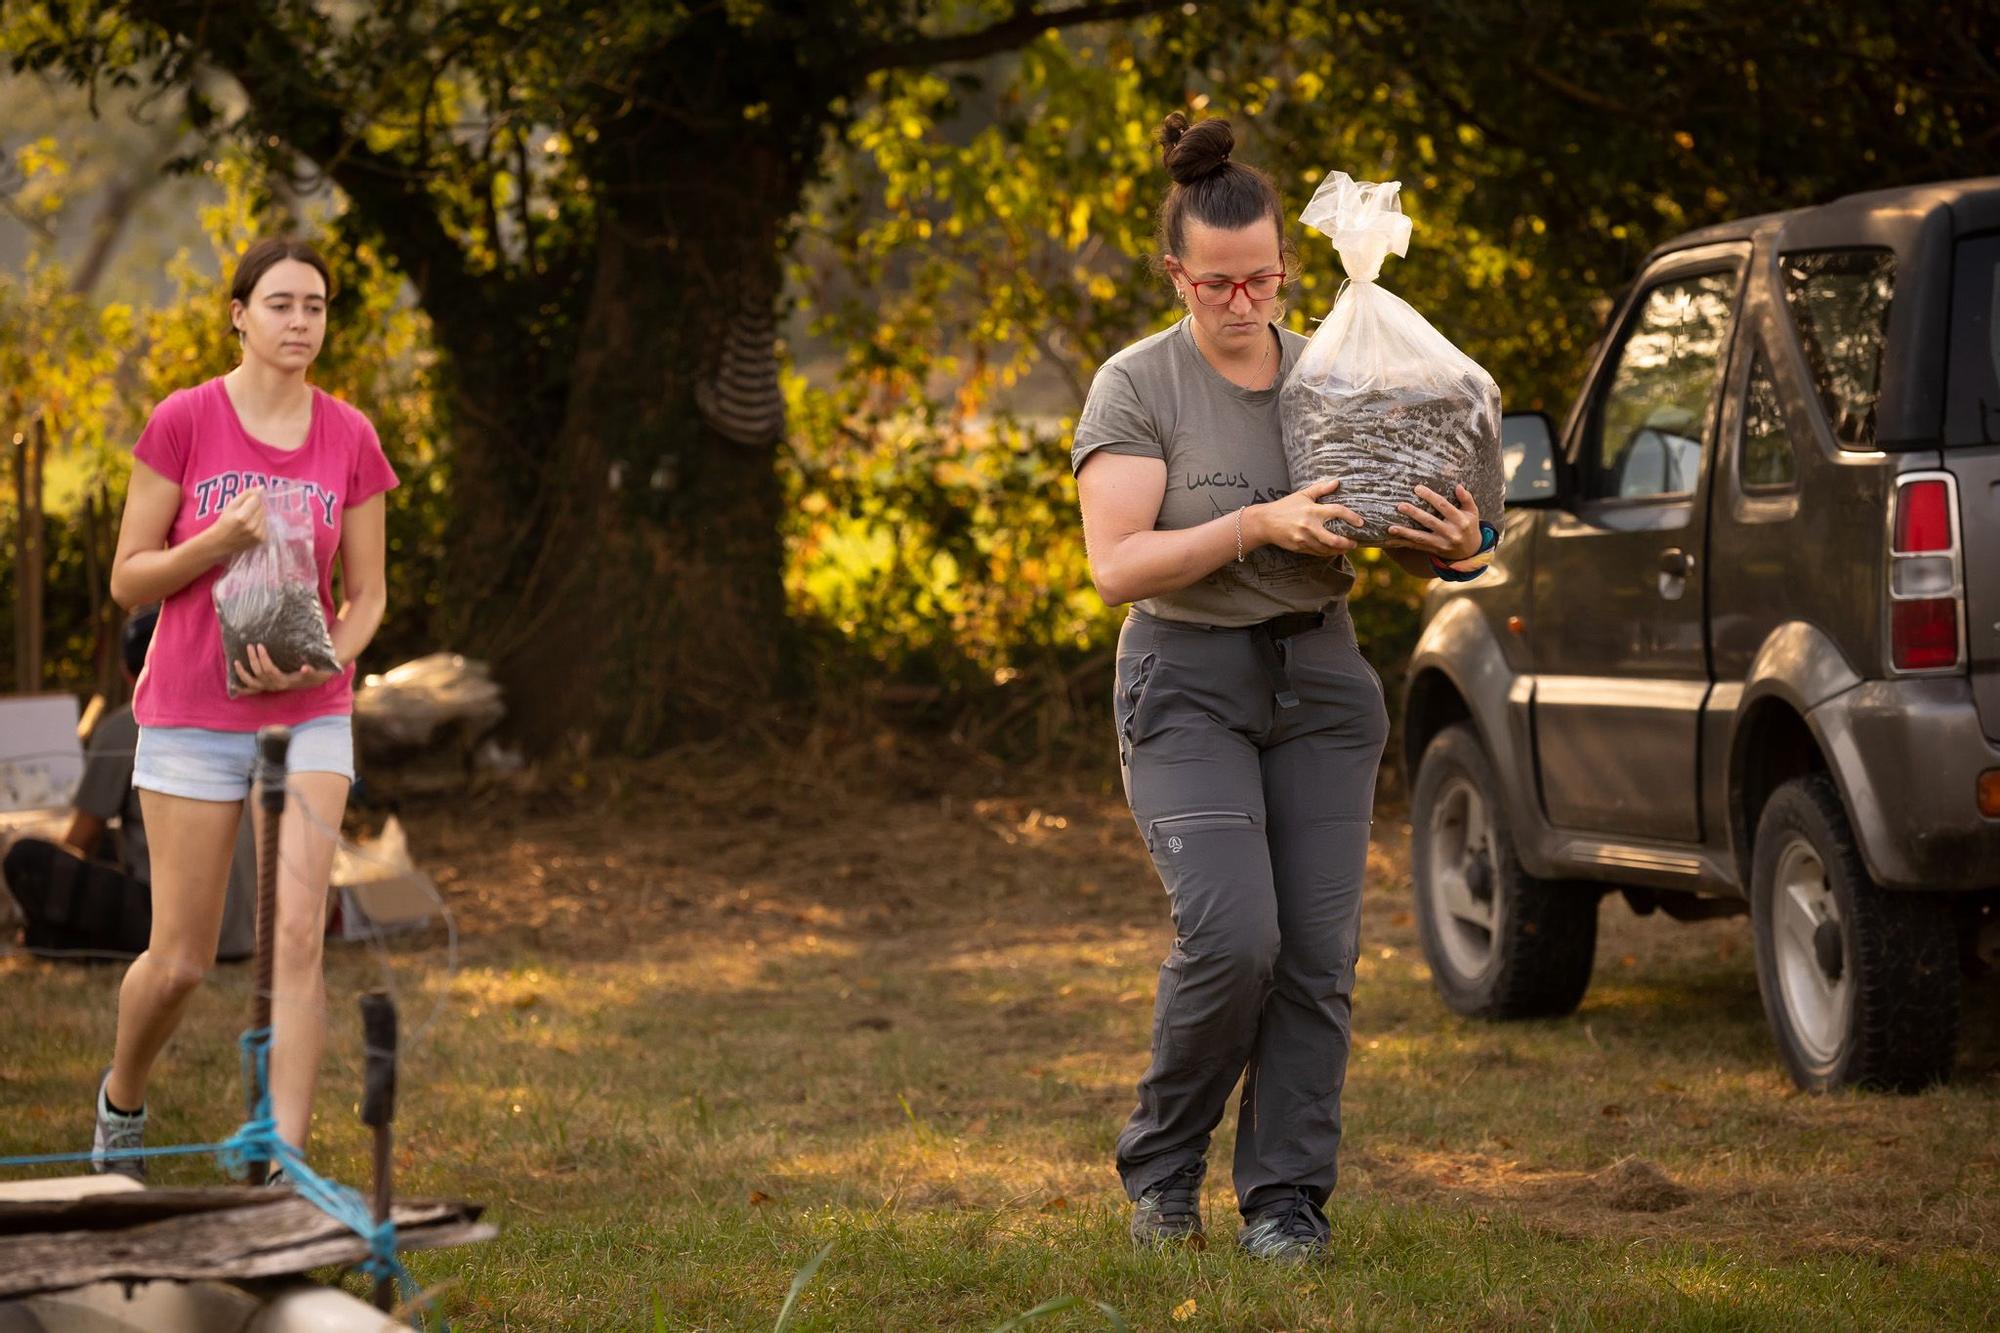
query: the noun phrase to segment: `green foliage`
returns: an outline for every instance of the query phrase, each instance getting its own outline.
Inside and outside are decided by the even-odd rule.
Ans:
[[[332,342],[323,377],[373,413],[408,484],[391,503],[392,645],[457,628],[429,579],[469,510],[519,517],[490,558],[493,601],[533,583],[565,490],[569,423],[647,419],[688,386],[637,373],[607,389],[588,337],[659,316],[624,293],[640,274],[599,270],[607,235],[670,277],[691,328],[747,289],[781,249],[812,340],[833,349],[831,369],[797,345],[783,527],[791,602],[866,668],[958,687],[1087,660],[1117,623],[1089,592],[1063,438],[1097,364],[1169,316],[1165,289],[1150,272],[1152,214],[1164,185],[1150,133],[1169,108],[1230,117],[1244,158],[1277,180],[1298,260],[1288,321],[1302,331],[1329,307],[1342,278],[1329,245],[1290,222],[1327,170],[1402,180],[1416,238],[1384,280],[1496,375],[1508,406],[1563,410],[1611,294],[1658,241],[1704,223],[1882,184],[1990,171],[2000,37],[1988,8],[1948,5],[1917,26],[1886,0],[1789,10],[1747,0],[1679,0],[1626,13],[1588,1],[1311,7],[1275,0],[1172,6],[1116,24],[1070,25],[1078,7],[985,0],[640,6],[464,0],[330,7],[297,0],[254,6],[6,0],[0,22],[15,67],[60,74],[97,91],[126,85],[213,138],[288,196],[332,183],[341,203],[321,222],[369,338]],[[1392,670],[1414,622],[1417,585],[1367,558],[1354,609],[1374,660]],[[202,281],[182,280],[202,314],[159,318],[146,394],[227,354]],[[740,482],[638,513],[652,491],[627,487],[603,521],[654,527],[637,543],[663,563]],[[689,444],[664,428],[596,442],[632,475],[672,477]],[[616,632],[661,640],[699,634],[685,615],[659,615]],[[39,200],[22,193],[17,215],[44,216],[62,176],[44,145]],[[448,427],[465,452],[455,496],[441,439]],[[405,302],[396,274],[411,281],[428,321]],[[569,395],[585,380],[595,395],[581,413]],[[762,605],[737,589],[709,604]],[[533,605],[495,620],[541,623]],[[112,410],[106,438],[130,437]]]

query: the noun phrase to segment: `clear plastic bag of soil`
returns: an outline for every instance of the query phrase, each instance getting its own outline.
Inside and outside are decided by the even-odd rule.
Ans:
[[[319,595],[311,499],[303,487],[275,483],[264,488],[265,540],[233,556],[211,590],[224,649],[226,686],[231,699],[252,692],[240,683],[235,667],[251,668],[248,646],[262,645],[279,671],[293,674],[309,666],[326,671],[339,670]]]
[[[1333,241],[1349,278],[1280,390],[1281,417],[1290,479],[1295,488],[1334,477],[1343,483],[1333,500],[1354,510],[1365,522],[1352,536],[1362,545],[1383,546],[1389,525],[1417,526],[1395,509],[1421,484],[1456,502],[1455,486],[1464,484],[1474,497],[1482,520],[1498,526],[1505,486],[1500,453],[1500,396],[1493,377],[1434,329],[1414,308],[1376,283],[1387,254],[1406,254],[1412,223],[1400,210],[1399,182],[1358,182],[1337,171],[1322,184],[1300,218]]]

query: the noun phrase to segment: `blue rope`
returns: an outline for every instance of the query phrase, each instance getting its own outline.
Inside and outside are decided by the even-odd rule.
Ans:
[[[0,1158],[0,1167],[32,1166],[79,1162],[213,1154],[224,1169],[238,1179],[246,1175],[252,1162],[271,1162],[284,1171],[299,1196],[367,1242],[370,1254],[358,1267],[372,1279],[393,1279],[406,1304],[419,1292],[416,1282],[398,1257],[393,1217],[376,1222],[370,1206],[357,1191],[315,1173],[295,1148],[278,1134],[269,1091],[268,1064],[271,1030],[267,1027],[247,1030],[239,1038],[245,1078],[258,1092],[248,1119],[228,1138],[221,1143],[113,1150],[102,1153],[76,1152]],[[440,1327],[448,1331],[449,1325],[440,1318]]]

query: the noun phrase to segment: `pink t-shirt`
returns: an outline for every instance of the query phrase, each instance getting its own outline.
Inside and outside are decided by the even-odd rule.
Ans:
[[[221,378],[170,395],[156,407],[134,448],[134,457],[181,488],[181,502],[166,543],[177,547],[212,525],[222,508],[246,488],[274,480],[301,484],[312,501],[320,601],[330,629],[334,623],[331,568],[340,544],[344,511],[399,484],[370,422],[361,412],[315,387],[310,427],[303,445],[287,451],[253,439],[244,428]],[[228,698],[223,645],[210,590],[228,564],[223,560],[165,600],[133,701],[133,713],[141,727],[191,727],[247,733],[269,724],[289,725],[352,712],[352,666],[315,688]]]

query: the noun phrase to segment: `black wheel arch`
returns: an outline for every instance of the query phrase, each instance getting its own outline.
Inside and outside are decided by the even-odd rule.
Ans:
[[[1428,666],[1413,675],[1406,689],[1403,716],[1401,753],[1406,791],[1413,791],[1418,765],[1431,740],[1445,728],[1460,722],[1469,722],[1478,730],[1472,711],[1459,687],[1445,671],[1435,666]]]
[[[1787,781],[1817,773],[1830,773],[1830,766],[1804,717],[1785,698],[1766,696],[1751,703],[1736,728],[1729,771],[1729,811],[1732,849],[1741,882],[1747,894],[1754,865],[1754,835],[1769,798]]]

